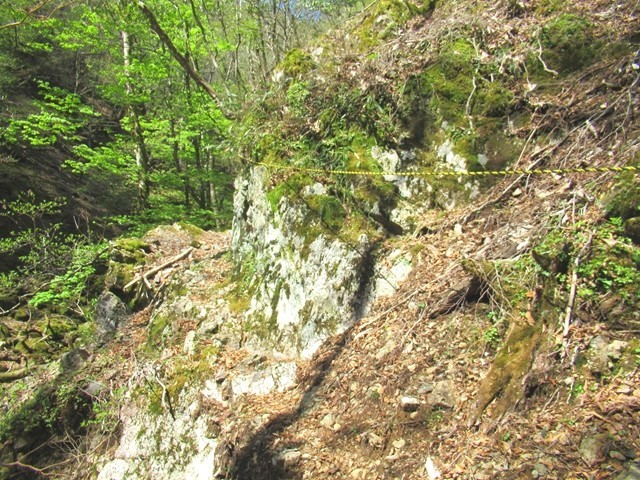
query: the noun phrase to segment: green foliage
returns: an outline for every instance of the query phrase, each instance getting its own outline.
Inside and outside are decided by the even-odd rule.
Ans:
[[[500,340],[501,336],[500,332],[497,327],[493,326],[486,329],[483,333],[483,338],[487,345],[493,348],[497,346]]]
[[[552,231],[534,247],[533,254],[543,273],[562,290],[567,288],[567,274],[576,257],[591,236],[591,244],[589,250],[583,254],[577,271],[579,280],[578,289],[578,297],[586,302],[598,302],[602,295],[620,296],[628,306],[640,305],[640,250],[625,234],[623,223],[620,218],[614,217],[608,221],[595,225],[579,223],[569,229]]]
[[[308,112],[305,105],[310,93],[308,86],[305,82],[293,82],[289,87],[286,93],[286,98],[287,104],[291,109],[294,114],[298,117],[302,117]]]
[[[58,87],[53,86],[44,81],[37,81],[38,87],[43,100],[34,100],[34,107],[38,108],[39,112],[30,115],[23,119],[11,119],[8,125],[0,138],[9,143],[23,143],[35,146],[52,145],[61,140],[70,141],[79,141],[78,131],[89,123],[90,119],[99,115],[88,106],[83,104],[79,96]]]
[[[97,261],[106,260],[106,254],[107,252],[106,243],[88,244],[81,244],[72,250],[71,255],[71,260],[67,270],[63,273],[54,277],[43,290],[38,291],[31,299],[29,303],[35,307],[39,308],[45,305],[62,305],[72,302],[78,302],[86,291],[86,288],[90,277],[95,274],[96,270],[95,265]]]
[[[6,237],[0,239],[0,253],[11,253],[18,254],[25,272],[39,271],[49,266],[57,266],[57,259],[60,253],[62,235],[60,223],[50,223],[47,218],[59,212],[64,203],[61,199],[51,200],[38,200],[32,191],[21,193],[17,199],[10,201],[6,200],[0,201],[0,215],[8,218],[15,224],[16,228],[10,231]]]
[[[582,282],[579,295],[587,300],[608,292],[619,295],[632,305],[637,305],[640,301],[640,249],[632,245],[630,241],[624,234],[621,219],[612,217],[609,222],[601,225],[594,236],[591,250],[586,258],[580,265],[578,272]]]
[[[66,234],[59,223],[46,221],[48,216],[58,214],[63,205],[61,200],[37,200],[33,192],[25,192],[15,200],[0,202],[1,214],[11,219],[16,225],[16,229],[11,231],[7,237],[0,239],[0,252],[17,254],[20,263],[16,270],[2,276],[2,284],[16,288],[22,286],[34,294],[29,303],[36,308],[48,305],[57,306],[74,305],[80,302],[87,303],[83,297],[91,283],[89,279],[95,274],[97,264],[105,260],[105,243],[94,243],[90,236],[79,234]]]
[[[115,389],[107,395],[102,395],[94,399],[91,405],[91,412],[90,416],[82,421],[82,427],[96,430],[103,434],[109,434],[115,432],[120,424],[120,410],[123,397],[126,392],[126,387],[123,386]]]
[[[54,385],[41,387],[35,391],[23,382],[19,381],[14,383],[4,392],[8,401],[4,402],[0,411],[0,443],[20,435],[27,437],[40,437],[66,431],[69,433],[79,426],[79,415],[82,411],[86,402],[76,385],[70,382],[63,382]]]
[[[283,71],[286,77],[297,79],[310,72],[316,67],[315,63],[310,55],[300,49],[293,49],[287,53],[284,59],[278,68]]]

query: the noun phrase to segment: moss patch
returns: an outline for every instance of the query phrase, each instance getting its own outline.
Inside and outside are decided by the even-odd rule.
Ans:
[[[305,174],[296,173],[279,181],[272,189],[267,192],[266,197],[270,205],[273,212],[277,211],[280,200],[284,197],[290,197],[299,194],[304,187],[313,184],[314,182],[313,178]]]
[[[114,242],[110,256],[113,261],[121,263],[136,264],[145,262],[145,254],[149,253],[151,248],[149,244],[141,239],[133,238],[121,238]]]
[[[287,53],[285,57],[276,69],[284,72],[285,76],[293,78],[299,78],[313,70],[316,66],[316,65],[311,56],[300,49],[294,49]]]
[[[543,47],[542,57],[548,67],[562,73],[568,73],[573,72],[591,63],[595,60],[598,49],[598,42],[593,40],[593,27],[586,19],[577,15],[564,13],[554,18],[543,27],[540,40]]]
[[[615,184],[611,190],[611,194],[604,198],[603,202],[606,210],[608,218],[619,217],[625,220],[633,217],[640,216],[640,178],[632,172],[625,172],[619,176]]]

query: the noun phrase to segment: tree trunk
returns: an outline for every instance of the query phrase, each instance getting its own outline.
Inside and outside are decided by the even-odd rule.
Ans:
[[[132,133],[135,140],[134,154],[138,171],[138,200],[140,208],[145,210],[149,205],[150,184],[149,175],[149,170],[150,160],[139,118],[138,108],[134,105],[130,103],[129,108],[129,112],[133,125]],[[120,32],[122,42],[123,56],[126,82],[125,87],[127,94],[132,95],[133,88],[129,80],[131,60],[130,57],[130,48],[129,35],[125,30]]]

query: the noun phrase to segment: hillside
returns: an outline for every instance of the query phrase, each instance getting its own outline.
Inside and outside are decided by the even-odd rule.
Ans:
[[[184,222],[154,228],[139,238],[120,238],[107,244],[92,279],[91,291],[102,291],[87,322],[72,323],[67,312],[35,308],[3,309],[0,438],[0,478],[193,479],[610,479],[640,479],[640,259],[639,108],[640,66],[639,7],[636,3],[529,1],[475,2],[378,0],[304,48],[290,51],[274,69],[271,82],[245,105],[230,129],[229,143],[242,168],[235,180],[232,231],[206,231]]]

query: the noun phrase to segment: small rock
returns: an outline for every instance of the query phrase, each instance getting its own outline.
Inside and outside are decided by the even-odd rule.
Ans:
[[[455,399],[453,383],[450,381],[442,381],[435,384],[433,390],[428,397],[428,401],[431,406],[436,407],[453,408],[455,403]]]
[[[622,356],[622,352],[629,346],[629,343],[625,341],[615,340],[609,344],[607,348],[607,353],[608,357],[615,361],[619,360]]]
[[[256,354],[247,362],[247,366],[254,367],[264,363],[266,361],[266,357],[263,355]]]
[[[87,384],[83,390],[86,394],[92,397],[99,397],[101,393],[108,390],[106,385],[96,381],[91,380]]]
[[[421,404],[420,400],[414,397],[407,396],[403,396],[400,400],[400,405],[403,411],[408,412],[414,412],[418,410]]]
[[[536,476],[537,477],[545,476],[548,472],[547,468],[544,464],[540,463],[536,463],[534,466],[534,471],[533,469],[532,475]]]
[[[363,468],[356,468],[351,472],[349,476],[354,479],[357,480],[364,480],[368,478],[368,474],[366,470]]]
[[[384,443],[384,442],[383,438],[376,434],[372,432],[364,432],[363,437],[367,443],[368,444],[373,447],[382,447]]]
[[[624,231],[627,237],[629,237],[635,244],[640,244],[640,217],[636,217],[628,219],[624,223]]]
[[[288,469],[295,466],[300,460],[302,456],[301,452],[298,450],[286,450],[281,452],[274,458],[272,460],[273,465],[281,468]]]
[[[633,394],[633,390],[630,386],[626,385],[624,385],[616,389],[616,393],[622,394],[625,395],[631,395]]]
[[[190,357],[195,355],[196,345],[196,332],[192,330],[188,332],[185,338],[183,346],[183,352]]]
[[[62,371],[67,372],[77,370],[85,364],[87,359],[90,357],[90,353],[86,350],[81,348],[75,348],[66,353],[61,357],[60,362],[61,367]]]
[[[380,361],[382,360],[390,353],[395,349],[396,345],[395,346],[395,341],[391,340],[390,340],[385,343],[385,344],[376,354],[375,356],[376,360]]]
[[[611,440],[607,434],[597,434],[584,437],[579,446],[579,452],[584,460],[589,466],[593,466],[602,461],[603,461],[608,453],[611,446]]]
[[[521,188],[517,188],[512,192],[512,196],[514,197],[518,197],[522,195],[523,191]]]
[[[221,369],[217,371],[214,378],[215,382],[219,384],[223,383],[226,380],[227,376],[227,372],[224,370]]]
[[[124,303],[113,292],[106,291],[101,294],[96,303],[94,317],[100,342],[104,342],[108,339],[112,337],[114,333],[125,320],[129,314],[128,310]]]
[[[18,436],[13,442],[13,448],[14,450],[19,452],[25,450],[29,447],[34,443],[36,439],[32,437],[33,438],[29,438],[25,436]]]
[[[320,425],[328,429],[333,429],[334,424],[336,423],[334,415],[331,413],[329,413],[324,416],[320,422]]]
[[[432,392],[434,388],[434,385],[430,383],[424,383],[426,384],[422,384],[418,389],[418,393],[421,394],[426,394]]]
[[[613,459],[621,461],[625,461],[626,459],[625,455],[617,451],[613,450],[612,449],[609,453],[609,457]]]
[[[393,447],[399,450],[403,448],[406,444],[406,441],[402,438],[400,438],[392,442]]]

